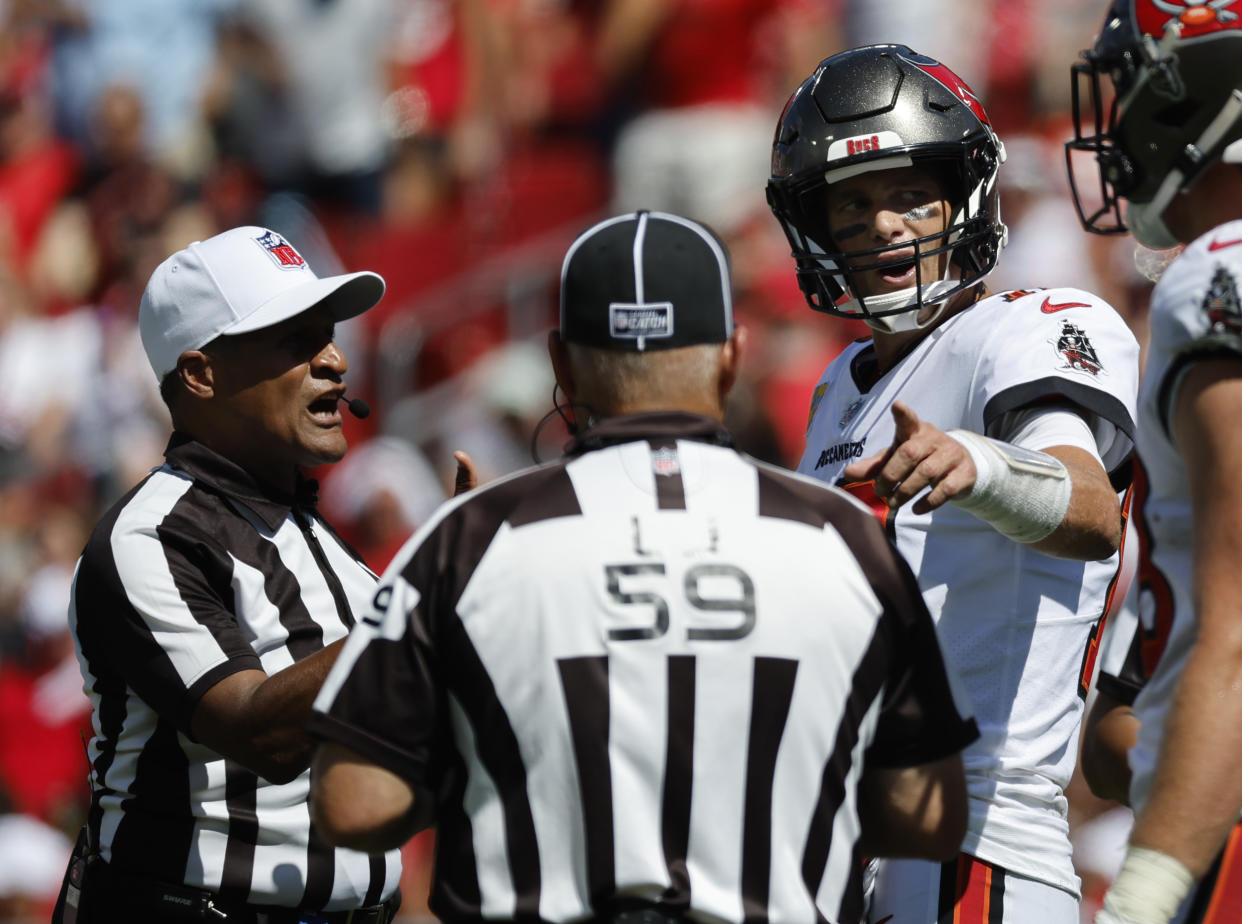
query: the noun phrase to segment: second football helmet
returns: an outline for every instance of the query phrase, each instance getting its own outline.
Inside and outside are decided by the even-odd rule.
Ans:
[[[1141,243],[1156,249],[1175,246],[1177,240],[1164,223],[1164,212],[1178,192],[1189,187],[1206,167],[1218,160],[1242,164],[1242,1],[1230,0],[1113,0],[1098,38],[1071,70],[1075,137],[1066,144],[1066,156],[1075,203],[1085,228],[1098,233],[1118,233],[1130,230]],[[1084,184],[1075,164],[1075,152],[1087,152],[1095,156],[1099,188]],[[1129,202],[1124,220],[1120,208],[1121,198]]]
[[[854,49],[825,59],[791,96],[777,126],[767,198],[792,247],[799,284],[812,309],[863,320],[877,330],[898,331],[930,326],[940,311],[918,317],[925,306],[941,306],[955,294],[980,283],[993,268],[1007,235],[1000,218],[996,179],[1005,152],[981,104],[966,84],[945,66],[902,45],[874,45]],[[942,182],[953,211],[946,231],[874,249],[845,252],[833,240],[828,227],[827,191],[830,184],[864,172],[907,166],[928,167]],[[914,248],[917,274],[912,288],[866,296],[856,284],[858,273],[875,268],[888,252]],[[922,259],[948,253],[942,278],[923,279]]]

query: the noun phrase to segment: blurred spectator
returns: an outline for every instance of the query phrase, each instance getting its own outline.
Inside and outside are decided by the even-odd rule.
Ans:
[[[294,188],[326,206],[372,214],[379,212],[382,171],[388,156],[388,138],[381,121],[381,107],[388,91],[388,44],[394,19],[393,0],[248,0],[241,13],[273,53],[283,74],[283,87],[296,129],[297,146],[302,159],[296,165]]]
[[[51,76],[58,109],[58,123],[63,134],[94,157],[95,149],[90,127],[101,95],[126,86],[140,96],[145,114],[143,141],[147,153],[158,163],[180,176],[200,176],[209,155],[202,129],[201,108],[203,86],[215,55],[217,28],[222,16],[235,6],[238,0],[41,0],[30,13],[44,23],[52,36]]]
[[[803,0],[609,0],[601,21],[597,47],[599,69],[605,82],[633,95],[640,109],[620,130],[613,155],[614,191],[612,210],[663,209],[703,221],[728,240],[743,224],[764,212],[763,188],[768,172],[771,137],[781,103],[797,85],[800,74],[837,49],[821,5]]]
[[[98,325],[89,311],[75,311],[53,318],[41,316],[24,286],[0,265],[0,478],[51,474],[75,457],[75,447],[67,443],[73,416],[89,397],[93,386],[91,371],[98,367],[100,345]]]
[[[0,920],[9,924],[42,924],[50,919],[73,843],[61,832],[37,819],[17,814],[0,815]]]
[[[361,554],[365,562],[377,573],[382,572],[407,538],[429,518],[435,509],[447,496],[441,479],[423,453],[406,441],[384,435],[351,447],[345,459],[333,466],[323,482],[321,497],[325,515],[337,524],[343,537]]]
[[[987,41],[991,36],[987,27],[996,8],[1004,5],[1005,0],[922,0],[914,4],[906,0],[845,0],[846,44],[852,46],[882,43],[905,44],[932,58],[952,61],[955,72],[981,97],[987,99]],[[963,53],[963,49],[983,49],[983,53]],[[992,112],[995,107],[988,105],[987,111]]]
[[[450,484],[456,468],[450,453],[458,448],[470,453],[478,466],[481,483],[532,465],[531,443],[535,428],[545,413],[552,410],[553,381],[543,339],[525,341],[517,341],[483,354],[465,370],[433,387],[409,396],[390,409],[390,429],[421,445],[445,484]],[[565,430],[551,425],[540,444],[542,452],[558,452]]]
[[[17,45],[14,32],[0,32],[0,241],[3,245],[0,260],[11,265],[18,273],[24,273],[31,252],[45,223],[60,201],[76,184],[80,158],[72,146],[57,138],[53,133],[48,99],[41,82],[42,56],[35,51]]]
[[[1034,135],[1017,135],[1005,139],[1007,158],[998,175],[1003,206],[1002,217],[1009,229],[1009,241],[988,284],[994,291],[1050,284],[1073,286],[1093,292],[1101,292],[1101,278],[1093,259],[1090,241],[1084,241],[1076,214],[1068,196],[1061,142]]]
[[[0,668],[0,785],[15,810],[53,824],[65,831],[73,831],[82,823],[88,798],[87,779],[88,765],[82,736],[90,734],[90,704],[83,691],[67,617],[74,562],[87,535],[82,518],[66,507],[48,510],[38,529],[43,563],[26,581],[19,606],[22,648]]]

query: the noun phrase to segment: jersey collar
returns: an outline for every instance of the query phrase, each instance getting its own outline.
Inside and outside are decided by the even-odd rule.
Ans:
[[[183,432],[174,431],[165,451],[165,457],[168,464],[189,474],[216,492],[234,499],[249,507],[271,530],[276,530],[294,508],[313,511],[317,501],[318,482],[305,477],[299,470],[295,491],[291,494],[277,490],[261,483],[236,464]]]
[[[734,445],[732,437],[720,422],[710,417],[684,412],[660,411],[606,418],[572,439],[565,448],[566,455],[575,456],[612,445],[656,438],[677,438],[694,440],[730,447]]]

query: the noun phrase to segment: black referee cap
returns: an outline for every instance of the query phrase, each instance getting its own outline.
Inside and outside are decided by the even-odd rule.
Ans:
[[[560,333],[565,342],[609,349],[632,351],[659,350],[726,341],[733,332],[733,316],[728,257],[724,246],[711,231],[694,221],[672,214],[645,210],[605,219],[580,235],[569,248],[561,270]]]

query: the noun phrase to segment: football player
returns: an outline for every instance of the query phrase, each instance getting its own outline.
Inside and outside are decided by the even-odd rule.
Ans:
[[[1242,874],[1237,857],[1242,789],[1242,570],[1237,565],[1242,539],[1242,486],[1234,468],[1242,447],[1242,315],[1238,282],[1242,275],[1242,19],[1232,0],[1176,3],[1163,0],[1113,0],[1098,38],[1074,68],[1075,138],[1067,145],[1071,161],[1079,151],[1096,159],[1099,180],[1074,189],[1080,215],[1089,230],[1106,233],[1130,230],[1141,244],[1156,249],[1186,245],[1161,277],[1151,297],[1151,340],[1139,405],[1138,457],[1143,489],[1138,607],[1142,625],[1138,650],[1148,675],[1132,706],[1138,738],[1115,774],[1124,783],[1137,816],[1128,853],[1096,921],[1135,924],[1242,921]],[[1127,725],[1124,700],[1117,705],[1120,727]]]
[[[984,284],[1006,240],[995,184],[1005,151],[976,95],[949,68],[902,45],[857,48],[825,59],[792,95],[777,126],[767,197],[792,246],[798,280],[811,309],[865,321],[873,335],[849,346],[824,372],[813,394],[801,472],[847,488],[872,506],[915,571],[947,656],[966,684],[983,736],[964,753],[970,800],[970,827],[956,861],[884,860],[875,866],[869,918],[910,924],[1078,922],[1079,883],[1071,861],[1064,790],[1073,770],[1082,706],[1080,675],[1092,635],[1114,588],[1122,533],[1121,494],[1128,485],[1138,367],[1138,344],[1120,317],[1096,295],[1077,289],[1040,287],[990,294]]]

